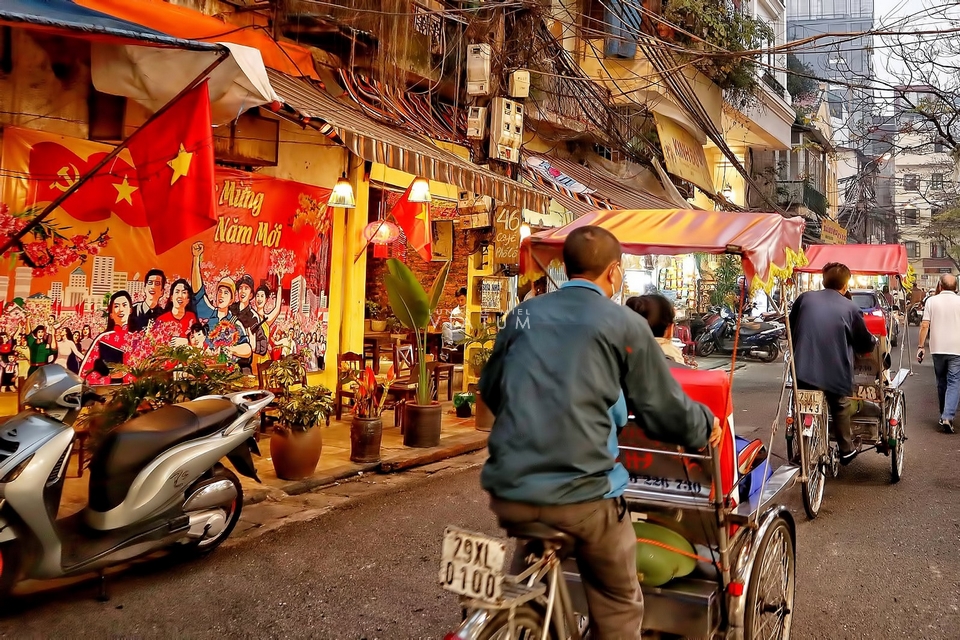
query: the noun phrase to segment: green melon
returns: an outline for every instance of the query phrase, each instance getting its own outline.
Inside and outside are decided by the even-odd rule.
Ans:
[[[636,552],[636,564],[639,580],[645,585],[657,587],[665,584],[674,578],[689,575],[696,567],[696,560],[656,545],[638,542]],[[691,554],[696,553],[691,544],[679,534],[668,528],[645,522],[635,522],[633,527],[637,537],[662,543],[674,549]]]

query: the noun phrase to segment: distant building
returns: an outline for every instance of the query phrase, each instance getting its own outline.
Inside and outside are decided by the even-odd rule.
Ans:
[[[48,295],[54,304],[63,303],[64,287],[62,282],[52,282],[49,290]]]
[[[113,275],[113,282],[112,289],[111,293],[125,289],[128,280],[127,276],[128,276],[127,272],[116,271]]]
[[[32,280],[32,275],[33,269],[30,267],[22,266],[15,269],[14,298],[20,298],[26,300],[30,295]]]
[[[114,282],[113,278],[114,274],[114,270],[115,258],[107,256],[96,256],[93,261],[93,271],[91,289],[91,294],[95,296],[103,296],[112,293]]]

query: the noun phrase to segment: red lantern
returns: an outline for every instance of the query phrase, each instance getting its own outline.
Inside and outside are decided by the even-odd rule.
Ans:
[[[394,223],[384,220],[379,220],[368,224],[364,229],[363,234],[366,241],[374,245],[374,258],[386,258],[388,255],[387,246],[399,237],[399,229]]]

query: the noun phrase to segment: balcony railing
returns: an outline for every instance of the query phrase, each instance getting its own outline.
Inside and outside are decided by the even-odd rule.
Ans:
[[[783,181],[777,183],[777,191],[779,204],[786,206],[797,204],[801,204],[815,213],[819,216],[826,216],[828,207],[828,202],[824,193],[807,181]]]
[[[787,95],[785,87],[782,85],[770,71],[764,71],[761,78],[764,84],[773,91],[776,95],[785,100]]]

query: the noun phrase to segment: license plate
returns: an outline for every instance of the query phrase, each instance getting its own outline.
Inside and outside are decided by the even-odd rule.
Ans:
[[[857,398],[863,400],[874,402],[879,402],[880,398],[877,386],[873,385],[859,385],[857,389]]]
[[[506,542],[483,535],[451,527],[447,527],[444,534],[441,557],[440,580],[444,589],[462,596],[490,603],[498,603],[502,597],[503,568],[506,556]]]
[[[822,415],[823,393],[819,391],[808,391],[799,390],[797,394],[798,411],[803,414]]]

